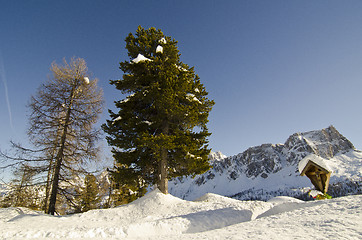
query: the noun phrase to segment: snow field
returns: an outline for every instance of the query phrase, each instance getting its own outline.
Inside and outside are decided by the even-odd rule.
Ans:
[[[24,208],[14,208],[0,209],[0,239],[102,239],[116,238],[121,239],[316,239],[362,239],[362,219],[361,208],[362,199],[361,195],[345,197],[328,200],[305,202],[289,197],[280,197],[274,198],[267,202],[259,201],[241,201],[214,194],[207,194],[194,201],[188,201],[177,198],[169,194],[165,195],[156,190],[129,204],[111,209],[93,210],[85,213],[66,216],[50,216]]]

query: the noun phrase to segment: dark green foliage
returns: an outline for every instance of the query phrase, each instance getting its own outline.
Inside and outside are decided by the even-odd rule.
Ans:
[[[143,196],[146,192],[147,191],[145,187],[141,187],[137,185],[134,186],[125,184],[122,185],[118,183],[113,183],[114,187],[113,185],[112,191],[110,195],[110,199],[109,207],[113,206],[113,207],[130,203],[138,198]]]
[[[178,176],[199,174],[209,169],[208,158],[209,150],[207,138],[210,134],[207,128],[208,116],[214,102],[208,99],[205,88],[192,68],[180,61],[180,56],[175,39],[166,36],[159,30],[152,28],[146,30],[139,26],[134,36],[131,32],[126,39],[126,48],[131,61],[120,62],[120,69],[124,72],[122,80],[110,81],[114,86],[124,94],[130,94],[127,98],[115,102],[118,112],[109,111],[111,119],[103,126],[104,131],[108,134],[107,141],[113,148],[113,153],[116,163],[114,177],[120,182],[135,186],[142,184],[160,184],[160,181]],[[132,60],[143,56],[145,60],[136,62]],[[163,52],[158,51],[162,47]]]

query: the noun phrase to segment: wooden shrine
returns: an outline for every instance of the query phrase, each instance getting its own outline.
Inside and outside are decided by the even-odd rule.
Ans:
[[[320,157],[315,155],[310,155],[306,157],[301,161],[302,166],[299,166],[301,175],[302,176],[306,175],[310,180],[317,190],[327,194],[331,173],[331,172],[325,163],[323,158]]]

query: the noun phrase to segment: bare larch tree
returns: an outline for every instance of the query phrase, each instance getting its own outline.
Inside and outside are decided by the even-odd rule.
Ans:
[[[85,60],[80,58],[72,58],[69,63],[64,58],[62,66],[56,63],[52,63],[50,70],[52,73],[47,82],[40,86],[35,96],[32,96],[29,105],[30,110],[28,134],[32,143],[38,148],[42,149],[43,154],[46,161],[47,180],[45,205],[48,206],[45,211],[50,214],[54,215],[57,197],[57,195],[61,189],[60,181],[67,181],[73,175],[81,170],[83,164],[95,159],[98,151],[95,144],[99,137],[100,131],[93,128],[103,109],[103,92],[97,85],[98,79],[89,80],[89,75]]]

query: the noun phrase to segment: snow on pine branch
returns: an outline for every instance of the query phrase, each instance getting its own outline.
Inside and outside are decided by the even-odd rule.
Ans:
[[[158,45],[156,49],[156,53],[163,53],[163,47],[159,45]]]
[[[148,125],[148,126],[152,125],[152,122],[148,121],[141,121],[144,123]]]
[[[175,65],[178,69],[179,70],[184,72],[188,71],[188,70],[180,66],[175,64]]]
[[[137,63],[145,61],[153,61],[151,59],[147,58],[141,54],[138,54],[137,58],[133,59],[132,61],[133,63]]]
[[[199,104],[203,104],[202,103],[195,95],[191,93],[187,93],[186,96],[186,98],[190,101],[195,101],[199,103]]]
[[[160,44],[166,44],[167,43],[165,38],[161,38],[159,41]]]
[[[128,96],[123,100],[119,103],[125,103],[129,101],[131,97],[132,97],[136,94],[134,93]]]
[[[119,116],[118,117],[114,119],[114,122],[121,120],[123,119],[121,118],[123,117]]]
[[[202,158],[198,156],[199,157],[197,157],[189,152],[187,152],[187,156],[191,158],[202,159]]]
[[[122,118],[123,117],[119,116],[112,121],[112,125],[113,125],[118,121],[122,120]]]

